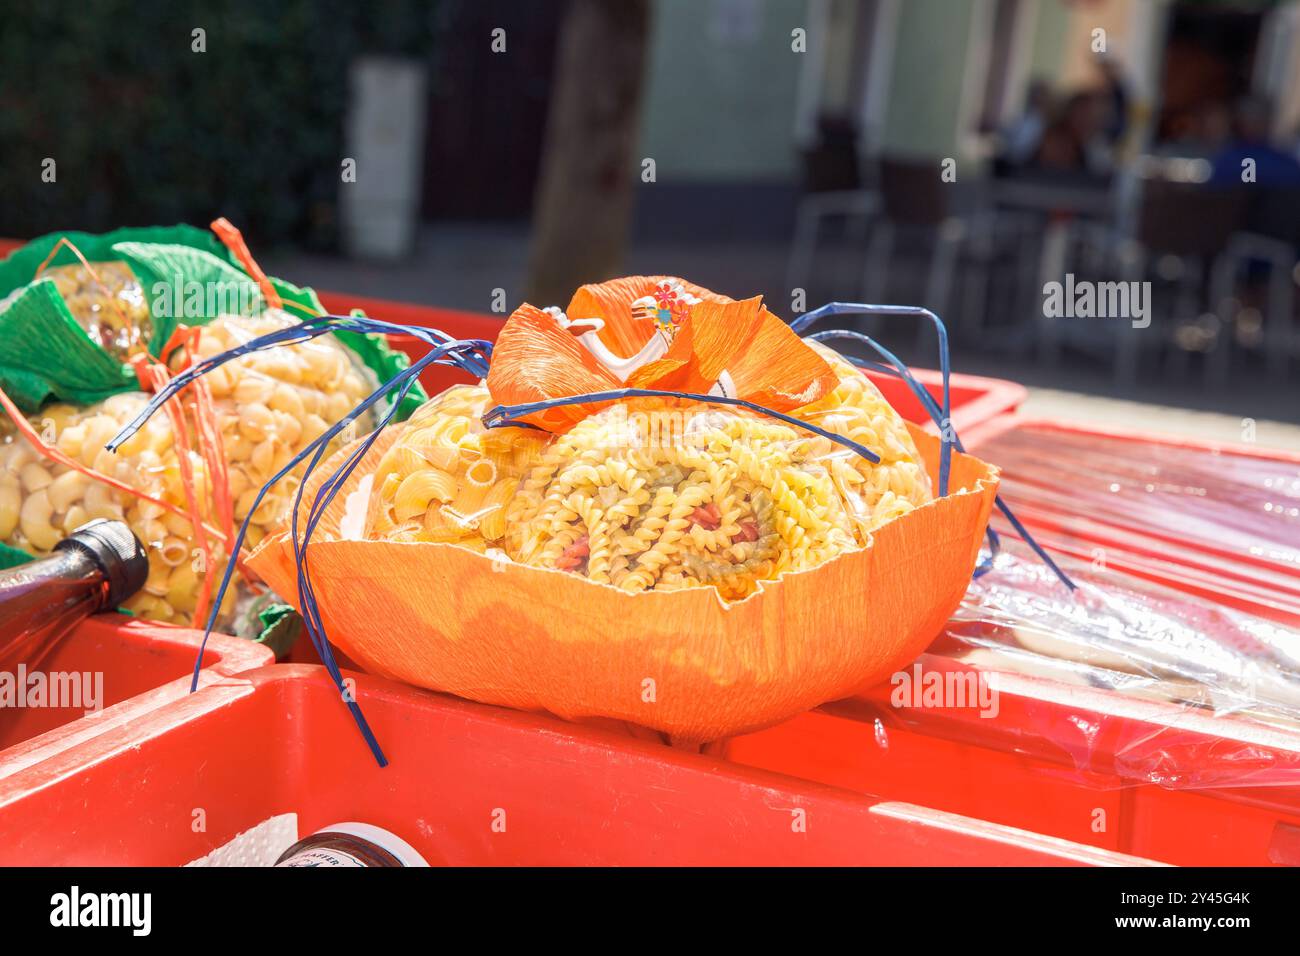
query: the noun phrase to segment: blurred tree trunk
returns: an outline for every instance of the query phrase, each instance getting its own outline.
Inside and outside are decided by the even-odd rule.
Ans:
[[[640,169],[634,155],[639,129],[641,90],[649,21],[649,0],[570,0],[561,29],[554,96],[551,101],[536,201],[527,300],[537,306],[566,305],[573,291],[582,284],[608,278],[620,273],[632,212],[634,189]]]

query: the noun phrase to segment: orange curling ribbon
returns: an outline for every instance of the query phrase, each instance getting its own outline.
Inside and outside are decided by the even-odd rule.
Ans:
[[[283,308],[282,300],[267,276],[254,259],[239,230],[225,218],[221,217],[211,223],[210,227],[216,235],[257,283],[269,308]]]
[[[39,278],[61,249],[66,247],[73,253],[87,271],[124,324],[128,322],[128,318],[116,296],[112,295],[110,291],[86,257],[72,241],[63,235],[56,243],[47,256],[36,269],[33,278]]]
[[[196,540],[205,562],[205,570],[193,617],[194,627],[206,621],[214,576],[221,554],[209,537],[197,491],[191,456],[194,452],[189,436],[191,427],[197,444],[197,454],[204,462],[208,476],[212,507],[224,542],[234,539],[234,518],[225,452],[218,420],[210,389],[205,380],[199,379],[181,395],[164,406],[172,425],[182,487]],[[136,356],[131,363],[143,390],[156,392],[170,381],[172,373],[165,361],[177,352],[183,356],[181,369],[191,364],[202,330],[181,325],[160,351],[160,360],[152,361],[145,355]]]

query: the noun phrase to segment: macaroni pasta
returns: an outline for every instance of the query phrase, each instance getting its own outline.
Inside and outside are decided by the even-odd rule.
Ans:
[[[485,387],[457,386],[432,399],[408,421],[375,470],[366,534],[397,541],[452,543],[528,565],[565,571],[630,592],[712,586],[727,600],[738,600],[783,573],[806,570],[866,544],[873,529],[931,499],[928,477],[904,423],[866,377],[829,349],[810,343],[833,365],[839,387],[795,416],[866,446],[882,459],[875,465],[834,441],[756,414],[689,401],[644,399],[607,406],[559,436],[521,427],[484,429],[479,418],[492,403]]]
[[[227,479],[236,522],[248,517],[260,488],[316,437],[365,398],[376,383],[333,337],[324,337],[267,352],[256,352],[233,359],[208,377],[227,465]],[[0,430],[0,541],[40,555],[88,520],[99,517],[125,520],[148,550],[151,571],[143,590],[123,605],[144,618],[190,624],[205,575],[191,522],[157,504],[113,488],[48,459],[14,432]],[[184,509],[187,503],[170,417],[156,414],[114,454],[103,447],[148,401],[143,393],[124,393],[84,409],[57,403],[32,417],[36,431],[65,454],[152,497]],[[219,316],[203,329],[197,349],[200,358],[219,353],[293,321],[286,313],[270,311],[257,316]],[[252,548],[286,516],[299,480],[294,474],[281,481],[252,515],[246,544]],[[215,522],[212,481],[202,456],[190,451],[195,494],[206,523]],[[229,591],[221,625],[230,627],[238,588]],[[369,417],[358,420],[359,428],[370,428]]]

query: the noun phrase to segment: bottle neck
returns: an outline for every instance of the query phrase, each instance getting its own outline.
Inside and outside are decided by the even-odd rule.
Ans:
[[[22,605],[31,600],[50,608],[61,603],[60,594],[76,603],[88,601],[95,605],[89,613],[102,609],[107,600],[109,588],[104,572],[97,562],[86,553],[69,549],[57,552],[47,557],[8,569],[0,571],[0,613],[7,617],[11,609]]]
[[[110,586],[102,569],[90,555],[76,550],[64,550],[30,563],[0,571],[0,670],[10,670],[19,663],[32,667],[36,666],[59,638],[84,617],[107,608]]]

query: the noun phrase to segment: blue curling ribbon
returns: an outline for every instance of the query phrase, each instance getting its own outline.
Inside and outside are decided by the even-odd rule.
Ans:
[[[687,399],[707,403],[742,407],[810,431],[848,448],[875,465],[880,460],[877,455],[861,444],[797,418],[752,402],[735,398],[678,391],[637,388],[624,388],[563,397],[509,406],[497,406],[484,413],[482,420],[485,426],[490,428],[526,424],[516,421],[522,416],[555,407],[640,397],[667,397]]]
[[[376,428],[348,458],[344,465],[318,488],[309,513],[306,527],[300,542],[298,531],[298,514],[307,477],[319,462],[325,449],[323,444],[315,453],[296,492],[292,513],[292,537],[298,586],[300,612],[312,643],[348,707],[364,738],[380,766],[386,766],[388,761],[362,713],[358,702],[348,693],[325,632],[308,566],[307,547],[311,536],[326,510],[357,466],[369,451],[384,427],[388,425],[419,374],[432,361],[427,355],[400,374],[406,377],[398,396]]]
[[[941,419],[936,422],[940,430],[941,443],[939,473],[940,496],[945,497],[948,492],[952,447],[952,435],[949,380],[950,376],[949,351],[946,327],[940,318],[928,309],[912,306],[878,305],[834,302],[794,319],[790,324],[791,330],[798,333],[813,323],[832,316],[853,315],[858,314],[872,316],[899,315],[928,319],[934,324],[938,336],[940,367],[942,379],[942,396]],[[910,373],[905,366],[870,339],[864,336],[864,340],[897,366],[904,377],[909,379]]]
[[[885,364],[845,354],[844,358],[853,365],[902,379],[936,424],[943,420],[942,411],[928,390],[910,373],[910,369],[895,356],[864,334],[848,330],[828,330],[809,337],[818,342],[842,339],[858,340],[879,350],[892,364]],[[972,577],[981,577],[992,569],[993,563],[1000,549],[1000,537],[990,524],[985,532],[989,542],[989,555],[978,564]],[[954,446],[959,452],[966,453],[958,434],[953,430]]]
[[[855,364],[900,377],[921,403],[940,430],[941,447],[940,464],[940,496],[946,496],[948,488],[948,471],[952,446],[964,454],[965,449],[951,422],[950,391],[949,385],[950,369],[948,339],[945,325],[935,313],[922,307],[842,303],[831,303],[797,318],[790,323],[791,330],[797,333],[823,318],[856,314],[872,316],[900,315],[923,318],[934,323],[938,335],[940,367],[942,378],[942,406],[937,405],[932,395],[911,373],[910,369],[894,354],[867,335],[849,330],[828,330],[809,336],[819,342],[835,339],[845,339],[857,341],[873,349],[885,359],[888,365],[848,357]],[[1021,537],[1067,588],[1073,591],[1077,587],[1050,555],[1032,536],[1000,496],[995,496],[995,505]],[[975,570],[974,576],[979,577],[990,571],[999,549],[999,537],[991,526],[986,531],[990,546],[990,554]]]

